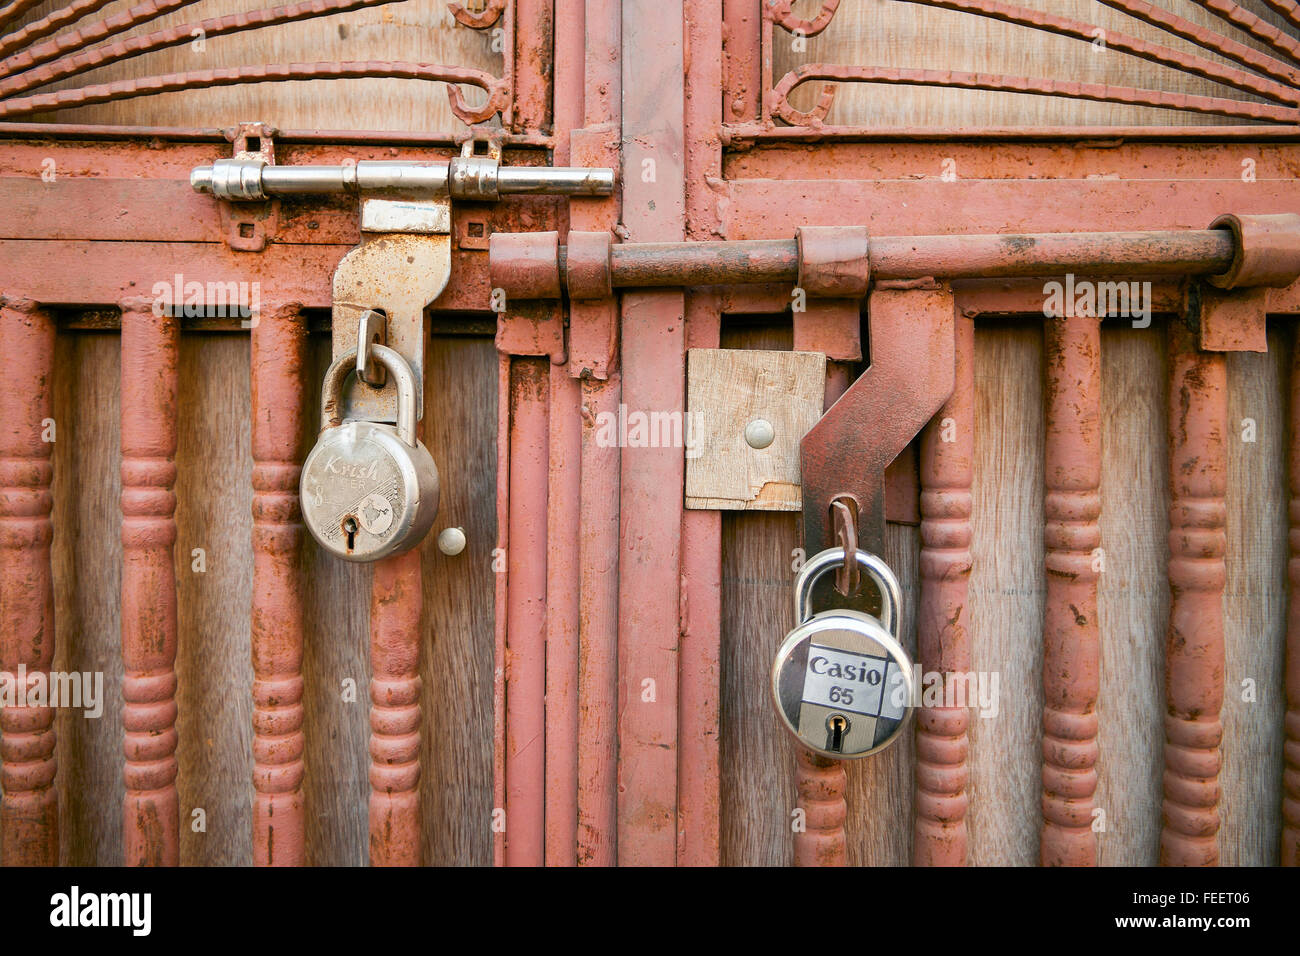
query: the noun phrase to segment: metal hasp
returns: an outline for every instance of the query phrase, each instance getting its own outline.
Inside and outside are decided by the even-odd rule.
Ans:
[[[451,269],[451,200],[494,201],[506,195],[602,196],[613,192],[614,171],[608,168],[504,167],[497,156],[472,155],[473,142],[466,142],[463,156],[437,161],[359,161],[354,164],[323,166],[276,166],[255,155],[219,160],[191,171],[191,188],[231,202],[263,202],[270,198],[347,193],[359,197],[361,242],[340,261],[333,278],[332,351],[334,360],[358,348],[357,333],[361,317],[369,311],[385,315],[382,337],[409,363],[416,381],[417,419],[423,419],[424,309],[446,289]],[[396,421],[398,400],[394,383],[374,386],[355,381],[343,392],[343,419]]]

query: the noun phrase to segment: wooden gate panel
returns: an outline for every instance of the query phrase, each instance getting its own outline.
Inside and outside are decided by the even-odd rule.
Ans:
[[[250,432],[249,342],[242,335],[185,333],[180,340],[179,380],[185,397],[178,405],[176,583],[178,615],[177,689],[180,832],[180,858],[184,865],[230,865],[252,861],[252,828],[234,823],[252,820],[253,695],[232,690],[254,687],[250,648],[250,612],[253,589],[267,586],[259,566],[256,578],[249,545],[253,538],[253,495]],[[202,831],[195,831],[194,810],[202,809]]]
[[[1168,503],[1166,365],[1163,327],[1157,321],[1148,329],[1102,326],[1102,436],[1103,456],[1101,529],[1105,563],[1098,587],[1098,607],[1101,624],[1101,690],[1098,700],[1099,779],[1095,805],[1105,811],[1107,832],[1098,836],[1098,856],[1100,865],[1152,866],[1157,862],[1163,754],[1163,639],[1168,619]]]
[[[427,352],[425,403],[424,440],[438,463],[448,463],[442,474],[439,515],[435,528],[461,527],[468,541],[461,555],[442,555],[434,535],[421,547],[424,579],[423,664],[424,687],[422,704],[424,717],[422,796],[426,863],[445,865],[490,865],[492,861],[493,755],[494,602],[496,527],[496,396],[497,354],[490,337],[433,335]]]
[[[54,535],[52,558],[55,584],[55,615],[58,652],[55,666],[64,671],[103,673],[105,693],[102,717],[86,720],[78,710],[62,709],[58,713],[60,825],[65,836],[61,843],[61,864],[85,866],[117,866],[122,861],[122,677],[119,598],[121,577],[119,396],[120,392],[120,352],[118,334],[105,332],[60,333],[56,357],[54,417],[59,429],[54,451],[54,522],[67,532]]]
[[[1268,329],[1268,353],[1230,353],[1227,357],[1228,392],[1227,571],[1224,605],[1225,653],[1220,847],[1223,866],[1273,866],[1279,863],[1280,802],[1277,782],[1281,779],[1282,737],[1285,703],[1282,668],[1286,629],[1287,507],[1286,480],[1288,358],[1293,331],[1275,324]]]

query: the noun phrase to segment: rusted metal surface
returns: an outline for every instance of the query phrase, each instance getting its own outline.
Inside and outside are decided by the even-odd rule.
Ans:
[[[541,866],[545,860],[547,605],[547,522],[549,451],[549,375],[546,360],[519,358],[512,361],[509,403],[509,527],[507,621],[505,657],[505,749],[506,816],[505,863],[510,866]]]
[[[576,865],[579,722],[579,632],[580,600],[579,529],[582,425],[580,381],[570,376],[565,363],[549,365],[549,420],[546,583],[545,698],[545,861],[548,866],[571,866]]]
[[[960,314],[955,320],[955,360],[953,393],[921,434],[920,569],[921,588],[917,616],[918,661],[923,673],[942,673],[945,691],[953,676],[971,671],[968,595],[971,566],[973,468],[975,449],[974,321]],[[965,706],[924,706],[917,711],[916,740],[916,813],[912,860],[916,866],[962,866],[967,862],[970,710]]]
[[[121,492],[123,561],[121,608],[125,750],[124,859],[127,866],[174,866],[179,864],[179,812],[176,786],[177,766],[176,695],[177,603],[172,550],[176,539],[174,482],[176,474],[179,324],[171,314],[155,315],[152,300],[133,296],[121,302]]]
[[[1217,865],[1219,858],[1218,844],[1222,724],[1219,716],[1223,700],[1225,668],[1223,594],[1226,578],[1227,389],[1226,360],[1222,354],[1198,352],[1193,331],[1175,318],[1169,323],[1169,400],[1170,558],[1168,571],[1171,599],[1165,662],[1165,775],[1160,860],[1167,865]]]
[[[369,834],[370,863],[375,866],[421,866],[422,842],[420,794],[421,680],[419,675],[421,595],[421,557],[418,548],[375,563],[370,606],[371,704]]]
[[[796,231],[796,244],[798,252],[798,285],[810,295],[831,298],[860,298],[867,293],[870,283],[870,245],[866,227],[827,227],[805,226]]]
[[[1096,275],[1200,275],[1224,273],[1233,262],[1234,244],[1230,233],[1220,229],[1152,232],[1077,233],[928,236],[879,236],[868,239],[859,227],[852,251],[811,249],[813,256],[832,256],[825,262],[801,262],[799,239],[762,239],[710,242],[626,242],[610,247],[608,282],[615,288],[634,288],[795,281],[810,294],[839,298],[862,294],[870,280],[983,278],[1052,275],[1071,271]],[[514,297],[555,298],[566,276],[567,247],[553,245],[550,234],[494,234],[489,256],[493,283]]]
[[[868,298],[871,365],[801,442],[801,465],[805,553],[813,554],[832,546],[829,506],[836,497],[852,498],[857,508],[861,548],[876,554],[882,550],[884,537],[883,477],[886,469],[951,394],[954,374],[953,299],[950,289],[878,290]]]
[[[1274,100],[1294,104],[1300,101],[1300,94],[1291,86],[1264,80],[1253,74],[1198,56],[1115,31],[1105,30],[1106,48],[1221,83]],[[973,14],[1073,38],[1091,44],[1096,42],[1098,27],[1090,23],[1001,2],[997,0],[906,0],[924,5]]]
[[[1267,352],[1266,322],[1269,296],[1268,288],[1251,288],[1228,291],[1221,291],[1212,287],[1200,287],[1195,291],[1199,298],[1199,344],[1203,351],[1244,351]]]
[[[28,695],[47,679],[55,653],[55,623],[50,549],[53,535],[51,481],[52,477],[54,320],[34,303],[11,293],[0,297],[0,355],[4,356],[6,387],[0,391],[0,605],[5,609],[0,629],[0,680],[16,694],[21,686],[21,701],[10,699],[0,709],[0,780],[4,796],[0,802],[1,866],[54,866],[59,860],[59,842],[54,715],[48,700],[38,707]]]
[[[1145,0],[1100,0],[1105,4],[1222,56],[1294,86],[1300,84],[1300,72],[1293,66],[1236,40],[1222,36],[1207,28],[1191,22]]]
[[[765,14],[788,32],[800,34],[805,37],[815,36],[823,31],[830,23],[839,5],[840,0],[824,0],[816,16],[812,20],[794,16],[792,0],[771,0],[764,7]]]
[[[450,12],[459,23],[473,29],[486,29],[494,25],[500,18],[507,6],[507,0],[485,0],[482,10],[475,12],[468,11],[461,3],[452,2],[447,5]]]
[[[803,810],[803,830],[796,830],[794,837],[794,864],[799,867],[846,866],[847,862],[845,823],[847,816],[845,797],[847,781],[843,764],[798,747],[796,754],[796,783],[798,808]]]
[[[715,866],[719,864],[721,812],[720,773],[722,580],[721,511],[687,510],[682,514],[682,608],[679,701],[679,776],[677,865],[689,866]],[[721,318],[717,296],[697,292],[686,297],[686,348],[720,348]]]
[[[760,21],[763,16],[760,4],[750,0],[723,0],[723,70],[721,79],[724,123],[731,123],[752,121],[758,119],[762,82],[760,41],[761,36]]]
[[[579,542],[580,585],[579,645],[578,864],[608,867],[618,862],[617,827],[617,798],[618,758],[617,716],[619,693],[618,644],[620,556],[619,537],[621,450],[616,444],[600,441],[599,423],[617,415],[622,398],[621,376],[612,370],[605,380],[587,379],[582,380],[582,443]]]
[[[74,0],[63,7],[57,8],[51,13],[0,38],[0,55],[8,54],[50,34],[108,5],[112,0]],[[187,4],[195,0],[171,0],[163,5],[150,0],[130,15],[133,24],[153,17]]]
[[[1231,0],[1193,0],[1200,6],[1214,13],[1225,21],[1242,30],[1280,53],[1293,59],[1300,57],[1300,41],[1282,31],[1272,24],[1245,10]]]
[[[554,0],[510,0],[503,15],[505,79],[515,93],[502,117],[503,125],[511,130],[540,129],[551,125],[551,92],[549,77],[553,70],[553,34]]]
[[[608,232],[584,232],[570,231],[567,236],[565,271],[565,286],[570,298],[581,300],[610,298],[613,293],[610,264],[611,258],[612,239]],[[555,278],[556,292],[558,296],[558,274]]]
[[[1300,121],[1300,112],[1294,107],[1215,97],[1091,83],[960,71],[911,68],[812,64],[797,68],[780,80],[772,90],[773,113],[792,126],[816,126],[824,121],[833,102],[834,86],[824,85],[816,106],[811,111],[801,111],[790,105],[789,96],[800,84],[818,80],[827,80],[1012,92],[1177,110],[1292,125]]]
[[[621,865],[672,865],[676,858],[678,774],[678,688],[681,597],[680,563],[682,495],[664,496],[664,488],[683,488],[684,460],[681,447],[630,447],[621,453],[618,636],[619,708],[618,713],[618,858]],[[685,230],[683,158],[687,149],[684,114],[685,4],[678,0],[653,5],[623,5],[623,169],[654,169],[654,176],[624,176],[622,220],[631,241],[681,241]],[[680,291],[640,291],[622,296],[622,402],[628,407],[680,416],[684,409],[684,299]],[[629,55],[633,38],[637,54]]]
[[[298,494],[301,465],[297,450],[309,402],[302,386],[306,364],[307,326],[299,304],[287,304],[260,315],[251,333],[251,441],[253,460],[253,594],[251,644],[254,675],[253,861],[258,866],[300,866],[306,862],[303,791],[304,766],[303,703],[304,595],[301,562],[304,535]]]
[[[576,861],[579,865],[608,866],[617,863],[617,762],[619,543],[621,448],[600,438],[600,422],[617,413],[622,397],[618,363],[619,304],[611,298],[570,302],[569,373],[580,378],[582,422],[578,530],[579,601],[578,612],[578,716]],[[570,161],[579,165],[617,165],[622,96],[621,52],[621,4],[615,0],[586,0],[583,11],[585,39],[582,91],[583,129],[572,131]],[[609,232],[618,221],[618,195],[608,198],[572,199],[569,204],[569,229]]]
[[[1044,865],[1091,866],[1097,863],[1097,848],[1093,825],[1093,799],[1097,786],[1097,701],[1100,689],[1100,641],[1097,595],[1099,577],[1101,448],[1101,355],[1100,320],[1090,315],[1049,319],[1046,328],[1045,542],[1046,566],[1043,673],[1044,684],[1041,861]]]
[[[1217,217],[1209,228],[1229,231],[1234,238],[1234,253],[1232,263],[1224,275],[1209,275],[1209,283],[1226,289],[1261,286],[1285,287],[1300,277],[1300,213],[1240,216],[1230,214]]]
[[[490,237],[489,256],[492,267],[492,281],[495,286],[504,289],[508,296],[531,298],[558,298],[560,294],[560,276],[558,231],[507,234],[495,233]]]

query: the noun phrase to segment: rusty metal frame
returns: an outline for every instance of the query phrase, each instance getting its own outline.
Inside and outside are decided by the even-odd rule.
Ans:
[[[1112,249],[1076,236],[1057,248],[1075,258],[1007,261],[1008,234],[1107,233],[1143,221],[1128,245],[1156,267],[1153,309],[1170,318],[1171,432],[1171,615],[1164,860],[1214,862],[1222,643],[1224,349],[1256,347],[1264,318],[1300,315],[1300,283],[1189,294],[1189,273],[1271,277],[1267,239],[1240,227],[1253,215],[1299,211],[1286,171],[1300,162],[1297,74],[1166,19],[1161,25],[1264,76],[1132,41],[1130,51],[1272,100],[1182,103],[1276,122],[1273,126],[885,131],[824,125],[829,93],[812,115],[795,114],[785,97],[797,83],[818,79],[941,82],[939,77],[812,65],[774,82],[770,57],[774,30],[834,30],[835,0],[810,21],[794,19],[790,3],[720,0],[716,17],[676,0],[655,4],[492,0],[482,15],[454,10],[468,28],[506,27],[506,73],[500,139],[510,162],[630,169],[620,197],[515,201],[465,211],[490,234],[546,232],[545,298],[491,313],[490,250],[467,233],[453,238],[452,282],[431,309],[495,324],[499,357],[497,544],[509,558],[496,583],[495,802],[509,825],[494,830],[498,865],[715,865],[720,862],[721,516],[670,500],[683,466],[672,450],[607,448],[596,439],[596,418],[626,404],[682,411],[685,349],[717,347],[725,314],[787,314],[794,282],[815,293],[810,310],[792,316],[796,346],[828,354],[827,416],[805,459],[806,544],[826,541],[830,524],[817,503],[843,494],[846,467],[868,477],[857,504],[862,543],[878,549],[886,516],[921,524],[920,664],[945,675],[968,669],[972,650],[964,622],[971,565],[975,324],[993,316],[1042,322],[1042,263],[1101,270]],[[262,252],[232,250],[215,204],[187,188],[188,169],[226,154],[230,144],[214,131],[0,122],[0,204],[15,211],[0,232],[0,333],[6,356],[24,350],[27,388],[5,392],[0,519],[1,598],[11,612],[0,635],[0,669],[48,668],[52,646],[33,647],[27,633],[51,627],[49,448],[31,437],[47,408],[56,317],[95,308],[123,328],[124,359],[142,363],[124,387],[136,401],[124,425],[124,608],[175,599],[170,569],[176,324],[156,320],[139,294],[174,267],[201,281],[238,276],[262,283],[265,319],[253,330],[254,555],[261,586],[254,595],[254,862],[302,864],[302,585],[298,578],[296,422],[310,410],[300,371],[308,314],[331,306],[330,274],[359,237],[353,213],[317,200],[290,203]],[[1046,567],[1042,862],[1084,865],[1096,859],[1089,823],[1096,780],[1096,579],[1087,560],[1098,534],[1099,321],[1072,316],[1047,322]],[[378,566],[372,600],[371,861],[384,864],[434,863],[420,858],[419,766],[419,681],[411,639],[420,611],[418,554]],[[175,863],[174,621],[151,656],[136,619],[123,614],[129,701],[127,862]],[[914,863],[965,863],[969,713],[936,706],[918,714]],[[51,715],[7,710],[3,716],[5,862],[55,862],[58,854]],[[848,862],[846,779],[841,765],[801,753],[793,773],[809,827],[793,840],[792,859],[804,865]],[[278,131],[279,162],[449,157],[460,145],[453,134]],[[1300,862],[1300,599],[1292,560],[1282,860]],[[917,372],[912,351],[928,352],[924,387],[900,403],[907,421],[862,395]],[[58,169],[98,168],[46,191],[35,172],[49,156]],[[755,258],[718,266],[716,243],[754,242]],[[843,249],[818,256],[812,226],[832,228]],[[887,442],[855,436],[872,417],[893,422]],[[995,15],[984,0],[927,0],[977,15]],[[1028,26],[1073,36],[1079,25],[1041,15]],[[457,79],[464,74],[388,65],[381,72]],[[1260,165],[1258,182],[1235,178],[1243,149]],[[919,433],[919,466],[894,457]],[[1293,437],[1291,487],[1297,497],[1300,443]],[[1020,23],[1024,13],[998,3],[998,17]],[[924,258],[911,237],[939,237]],[[638,706],[650,678],[657,707]],[[941,178],[950,157],[962,175]],[[634,174],[652,159],[653,181]]]

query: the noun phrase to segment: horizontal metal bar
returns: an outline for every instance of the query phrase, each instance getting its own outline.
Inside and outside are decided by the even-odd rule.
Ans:
[[[224,159],[193,169],[190,182],[196,191],[214,194],[217,198],[241,201],[256,201],[277,196],[343,193],[375,193],[430,197],[449,193],[454,198],[490,200],[509,194],[536,194],[582,196],[605,196],[613,193],[614,171],[608,168],[540,167],[503,167],[494,159],[483,157],[457,157],[447,161],[424,162],[404,161],[361,161],[354,164],[331,166],[273,166],[259,159]]]
[[[1113,233],[1050,233],[1046,234],[872,237],[868,243],[872,279],[958,278],[1035,276],[1077,271],[1092,275],[1165,274],[1201,275],[1222,273],[1232,265],[1234,249],[1232,234],[1225,230],[1198,230]],[[614,287],[683,286],[799,280],[799,253],[796,239],[727,242],[614,244],[611,250],[611,278]],[[561,264],[566,260],[566,250],[561,248]]]

